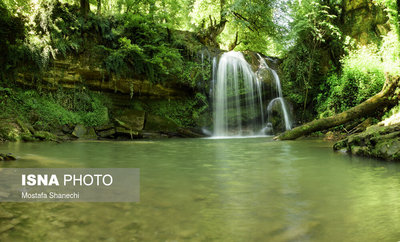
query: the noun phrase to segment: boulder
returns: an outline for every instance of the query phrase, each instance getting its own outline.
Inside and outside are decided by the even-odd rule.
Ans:
[[[9,161],[18,159],[14,156],[14,155],[10,153],[6,154],[4,154],[0,153],[0,158],[1,158],[0,160]]]
[[[116,132],[116,131],[113,127],[112,129],[97,131],[97,135],[102,138],[111,138],[111,136],[113,136]]]
[[[72,131],[72,135],[78,138],[83,139],[97,139],[97,136],[95,131],[94,128],[90,127],[86,127],[83,125],[80,124],[76,125],[73,132]]]
[[[374,125],[367,128],[364,132],[348,136],[348,137],[334,144],[333,149],[336,150],[343,150],[354,155],[358,155],[377,158],[388,160],[396,161],[400,161],[400,124],[396,124],[388,126],[378,125]]]
[[[107,130],[114,129],[114,125],[112,124],[107,124],[103,125],[94,127],[95,131],[102,131]]]
[[[55,135],[49,132],[45,131],[37,131],[34,133],[34,137],[40,140],[49,141],[58,141],[58,137]]]
[[[141,110],[124,109],[121,114],[116,116],[115,119],[115,125],[127,129],[129,129],[133,131],[139,131],[143,129],[145,120],[145,112]]]
[[[63,125],[61,128],[62,132],[65,134],[72,134],[74,130],[74,126],[66,124],[67,125]]]
[[[127,129],[123,127],[116,127],[115,132],[117,136],[123,136],[131,139],[135,138],[139,138],[140,136],[138,131],[135,131],[131,129]]]

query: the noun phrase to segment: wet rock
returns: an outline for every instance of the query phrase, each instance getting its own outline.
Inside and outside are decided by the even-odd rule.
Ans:
[[[86,133],[87,131],[85,126],[80,124],[76,125],[72,133],[72,135],[78,138],[83,137]]]
[[[63,125],[61,128],[61,131],[65,134],[72,134],[74,130],[74,126],[72,125],[71,125],[65,124],[67,125]]]
[[[144,128],[147,131],[170,132],[174,132],[177,130],[178,126],[173,120],[167,118],[152,114],[147,114],[146,116],[146,120]]]
[[[49,141],[58,141],[58,137],[55,135],[49,132],[45,131],[37,131],[34,133],[34,137],[40,139],[38,140]]]
[[[109,138],[115,134],[116,132],[117,131],[113,128],[111,129],[99,131],[97,131],[97,135],[102,138]]]
[[[202,132],[195,129],[185,128],[178,128],[178,130],[177,131],[180,136],[187,138],[198,138],[205,137],[205,136]]]
[[[1,156],[2,160],[6,161],[17,160],[17,158],[12,154],[11,153],[5,154],[0,153],[0,158]]]
[[[94,127],[95,131],[102,131],[107,130],[114,129],[114,125],[112,124],[107,124],[103,125]]]
[[[37,139],[31,134],[24,133],[23,135],[22,133],[20,137],[22,141],[30,142],[35,141],[37,141]]]
[[[76,137],[74,136],[71,135],[73,134],[65,134],[67,135],[62,135],[58,136],[58,140],[61,141],[71,141],[76,140]]]
[[[80,124],[76,125],[73,132],[72,131],[72,135],[78,138],[83,139],[97,139],[97,136],[95,131],[94,128],[90,127],[86,127],[83,125]]]
[[[143,129],[144,125],[145,117],[145,112],[140,110],[124,109],[121,114],[115,117],[115,122],[116,126],[123,127],[123,128],[135,131],[139,131]]]
[[[164,137],[162,136],[161,135],[161,134],[157,132],[141,132],[142,137],[145,139],[156,139]]]
[[[343,150],[354,155],[358,155],[371,157],[385,159],[385,160],[400,161],[400,124],[390,125],[391,126],[374,125],[368,128],[362,133],[352,135],[334,144],[333,149],[336,150]]]
[[[130,130],[132,129],[127,129],[123,127],[116,127],[115,132],[118,136],[122,136],[132,139],[141,137],[140,136],[138,131]]]

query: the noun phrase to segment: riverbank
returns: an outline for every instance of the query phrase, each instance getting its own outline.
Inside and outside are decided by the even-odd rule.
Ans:
[[[52,141],[56,142],[71,141],[79,139],[88,140],[121,140],[170,138],[174,137],[187,138],[206,137],[199,129],[178,127],[174,122],[156,115],[148,114],[142,111],[132,110],[123,110],[125,115],[120,118],[114,118],[114,121],[100,126],[86,126],[81,124],[73,125],[64,125],[53,129],[53,131],[35,130],[31,124],[24,123],[19,119],[0,119],[0,142],[13,141],[33,142],[38,141]]]
[[[52,141],[59,142],[80,139],[104,139],[123,140],[149,138],[194,137],[202,137],[203,135],[200,130],[195,128],[200,111],[194,106],[198,103],[195,98],[182,98],[178,100],[170,100],[163,98],[146,97],[131,99],[129,95],[108,93],[89,90],[84,87],[70,90],[60,88],[53,91],[24,89],[8,82],[0,86],[0,141]]]
[[[333,149],[336,151],[340,151],[348,153],[352,155],[362,156],[376,158],[383,160],[392,161],[400,161],[400,124],[398,123],[391,124],[385,125],[385,122],[378,123],[380,124],[370,126],[363,132],[351,135],[342,140],[339,141],[334,144]]]

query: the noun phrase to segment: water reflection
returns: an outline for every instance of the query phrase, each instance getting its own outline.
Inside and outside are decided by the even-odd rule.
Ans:
[[[197,139],[127,142],[78,142],[59,144],[46,143],[8,144],[0,145],[0,152],[14,152],[22,158],[15,163],[3,163],[2,166],[29,167],[137,167],[141,169],[141,203],[40,203],[24,204],[6,203],[0,204],[0,241],[16,241],[20,240],[41,241],[45,238],[54,241],[66,240],[155,241],[274,241],[308,240],[317,241],[397,241],[400,235],[400,165],[358,158],[332,152],[330,147],[318,141],[284,142],[274,142],[270,138],[228,139],[221,140]]]

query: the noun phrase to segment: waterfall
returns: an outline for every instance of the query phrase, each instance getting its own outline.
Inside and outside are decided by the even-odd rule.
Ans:
[[[272,74],[274,81],[275,84],[277,97],[271,100],[268,105],[267,109],[268,117],[268,123],[266,127],[272,127],[271,121],[272,117],[272,110],[276,102],[280,102],[280,107],[283,114],[283,117],[285,126],[285,130],[290,130],[291,128],[291,122],[289,116],[288,110],[284,99],[283,98],[282,90],[281,86],[280,79],[276,71],[270,68],[269,67],[264,59],[258,54],[257,54],[259,58],[260,62],[260,68],[264,68],[269,70]]]
[[[213,68],[212,83],[210,93],[213,100],[213,118],[214,126],[213,137],[242,136],[247,136],[272,134],[274,128],[272,122],[273,109],[276,103],[280,103],[280,107],[285,125],[286,130],[291,129],[291,124],[287,108],[283,98],[280,81],[276,71],[270,68],[262,57],[259,54],[260,62],[259,69],[270,71],[273,80],[276,92],[267,106],[267,109],[264,105],[266,99],[263,93],[263,80],[258,71],[255,73],[245,59],[242,53],[233,51],[224,53],[220,58],[217,66],[217,58],[213,57]],[[268,123],[265,123],[265,107],[267,111],[267,117]]]
[[[250,66],[246,61],[242,53],[232,51],[223,54],[220,58],[218,65],[216,79],[213,96],[214,102],[214,136],[233,136],[254,135],[263,126],[263,121],[258,118],[264,116],[262,101],[261,83],[256,77]]]
[[[274,106],[276,102],[278,102],[280,103],[280,107],[283,113],[284,120],[285,124],[285,128],[286,130],[290,130],[291,129],[291,125],[289,119],[288,111],[287,110],[286,105],[283,98],[282,97],[278,97],[273,99],[272,99],[268,105],[267,109],[268,115],[268,122],[267,127],[268,125],[272,126],[271,121],[272,113],[272,109]]]

